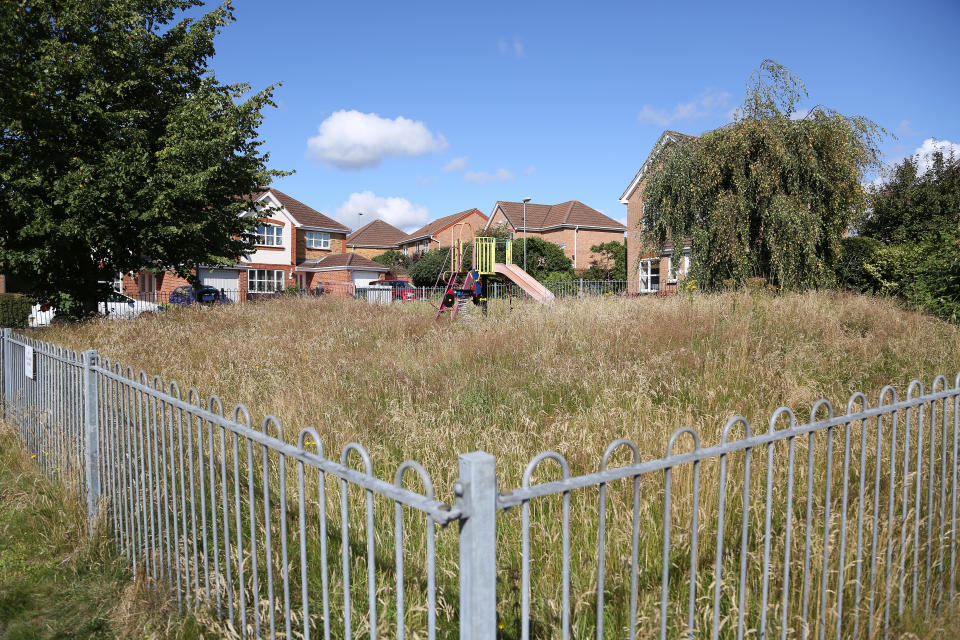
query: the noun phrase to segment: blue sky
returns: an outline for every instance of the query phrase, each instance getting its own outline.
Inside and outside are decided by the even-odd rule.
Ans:
[[[575,198],[618,219],[625,219],[625,207],[617,199],[666,127],[695,135],[730,121],[729,112],[741,102],[749,75],[767,57],[784,64],[805,81],[810,97],[806,107],[822,104],[846,114],[864,114],[894,134],[883,146],[888,162],[911,154],[930,138],[960,143],[960,58],[956,43],[960,21],[960,4],[957,0],[859,3],[683,2],[320,2],[235,0],[236,20],[218,39],[213,68],[222,82],[249,82],[256,90],[278,81],[277,109],[268,110],[261,131],[274,168],[296,170],[296,174],[275,183],[276,187],[354,228],[378,216],[408,230],[437,217],[475,207],[488,214],[497,200],[518,200],[525,196],[549,205]]]

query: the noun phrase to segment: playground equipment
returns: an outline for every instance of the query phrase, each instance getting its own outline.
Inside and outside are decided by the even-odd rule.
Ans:
[[[437,318],[449,310],[453,321],[461,313],[469,312],[469,304],[479,305],[486,314],[488,277],[498,274],[513,282],[532,298],[543,304],[552,304],[554,297],[553,293],[520,267],[512,263],[512,240],[475,236],[470,222],[458,223],[451,231],[450,270],[440,274],[439,278],[447,278],[443,298],[438,308]],[[470,268],[465,268],[463,230],[469,226],[473,247]],[[497,246],[500,242],[505,244],[505,262],[496,262]]]

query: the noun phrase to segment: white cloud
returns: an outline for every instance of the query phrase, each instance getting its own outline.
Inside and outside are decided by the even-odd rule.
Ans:
[[[431,132],[423,122],[415,121],[399,116],[393,119],[383,118],[374,113],[364,113],[354,110],[341,110],[332,114],[320,124],[317,135],[308,139],[306,156],[340,169],[358,169],[378,166],[384,157],[420,156],[432,152],[443,151],[448,145],[444,137]]]
[[[525,48],[523,43],[518,37],[514,37],[511,41],[504,37],[500,37],[498,41],[498,48],[501,54],[505,55],[512,52],[517,58],[525,58]]]
[[[810,113],[810,109],[800,109],[793,111],[790,115],[790,119],[796,121],[805,119]]]
[[[429,186],[436,182],[436,176],[418,176],[415,183],[419,186]]]
[[[536,166],[532,165],[530,166],[529,166],[523,170],[523,173],[529,175],[533,173],[537,170]]]
[[[448,172],[459,171],[463,171],[467,166],[468,157],[465,156],[463,157],[454,158],[443,167],[443,171]]]
[[[357,228],[379,218],[407,232],[411,231],[424,225],[429,220],[429,211],[426,207],[415,205],[403,197],[378,197],[371,190],[366,190],[360,193],[352,193],[348,199],[337,209],[335,216],[339,221],[353,228]],[[358,216],[362,212],[362,217]]]
[[[464,176],[464,181],[479,184],[486,184],[495,182],[512,180],[514,177],[512,173],[503,168],[499,168],[495,173],[477,172],[467,172]]]
[[[645,104],[638,115],[640,121],[659,125],[665,127],[676,121],[706,117],[713,114],[715,110],[725,108],[729,103],[730,93],[708,89],[689,102],[677,104],[670,110],[655,108]]]
[[[933,154],[938,151],[942,153],[945,157],[949,157],[951,154],[955,157],[960,158],[960,144],[950,142],[946,140],[940,141],[933,138],[928,138],[915,150],[913,154],[918,166],[918,172],[922,175],[931,169],[933,165]]]
[[[920,135],[912,129],[910,120],[901,120],[901,121],[896,128],[897,135],[905,137]]]

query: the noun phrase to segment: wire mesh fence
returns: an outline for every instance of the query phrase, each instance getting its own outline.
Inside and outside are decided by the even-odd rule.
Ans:
[[[496,458],[480,451],[461,455],[452,506],[439,500],[429,472],[413,460],[387,471],[357,442],[332,455],[324,450],[321,430],[307,427],[292,434],[272,415],[256,422],[243,404],[227,410],[219,399],[105,360],[92,351],[75,352],[3,331],[3,412],[44,473],[79,487],[93,519],[103,509],[113,538],[134,569],[172,584],[181,607],[204,607],[218,617],[224,633],[238,637],[617,638],[892,638],[956,600],[958,453],[960,449],[960,378],[937,377],[929,389],[913,381],[902,398],[889,386],[874,401],[854,393],[842,415],[823,399],[803,422],[785,407],[774,413],[762,433],[740,416],[727,421],[718,444],[705,447],[695,429],[679,428],[656,457],[626,438],[614,441],[599,455],[597,468],[577,474],[563,454],[549,450],[532,458],[514,490],[498,489]]]

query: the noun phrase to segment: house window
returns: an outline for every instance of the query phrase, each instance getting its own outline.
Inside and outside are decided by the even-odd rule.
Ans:
[[[683,253],[681,263],[676,272],[674,272],[674,266],[672,262],[672,256],[668,256],[667,260],[668,276],[668,282],[672,283],[676,283],[679,278],[685,277],[689,270],[689,252],[688,250]]]
[[[262,224],[258,226],[256,233],[256,241],[257,245],[266,246],[274,246],[278,247],[282,246],[282,228],[278,225]]]
[[[307,231],[306,234],[306,247],[309,249],[321,249],[326,250],[330,249],[330,234],[325,232]]]
[[[137,286],[140,294],[154,294],[156,291],[156,277],[154,273],[149,271],[141,271],[137,277]]]
[[[566,247],[566,243],[564,242],[556,242],[554,243],[558,248],[563,249],[567,248]]]
[[[656,259],[641,260],[638,266],[639,290],[642,293],[649,293],[659,291],[660,273],[660,261]]]
[[[422,241],[420,247],[420,252],[423,253],[427,252],[429,249],[429,242],[427,239],[426,241]]]
[[[254,269],[248,271],[248,290],[253,293],[264,292],[274,292],[283,290],[285,281],[285,275],[283,270],[274,270]]]

